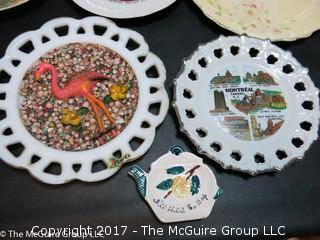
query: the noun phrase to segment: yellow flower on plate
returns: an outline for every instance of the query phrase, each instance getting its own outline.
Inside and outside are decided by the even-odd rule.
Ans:
[[[121,85],[114,85],[110,87],[110,93],[111,97],[114,101],[121,100],[125,99],[126,98],[126,94],[128,89],[126,85],[119,84]]]
[[[63,109],[62,111],[62,115],[61,120],[63,124],[68,125],[78,126],[79,125],[81,121],[81,117],[77,114],[77,112],[67,109]]]
[[[178,176],[173,179],[172,190],[172,192],[175,196],[179,198],[183,198],[189,195],[190,193],[190,182],[187,178],[186,176]]]

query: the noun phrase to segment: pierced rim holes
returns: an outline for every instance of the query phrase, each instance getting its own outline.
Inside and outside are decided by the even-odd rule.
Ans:
[[[197,128],[196,131],[199,137],[201,138],[205,138],[207,135],[207,130],[203,128]]]
[[[301,121],[300,126],[301,128],[306,131],[310,131],[312,127],[312,124],[310,122],[306,121],[302,122]]]
[[[258,49],[254,48],[250,48],[249,53],[250,57],[255,58],[253,57],[257,57],[260,51]]]
[[[104,33],[107,31],[107,27],[99,25],[94,25],[93,27],[95,35],[101,36],[105,34]]]
[[[140,44],[134,40],[130,38],[127,43],[126,46],[126,48],[130,51],[132,51],[140,47]]]
[[[192,81],[196,81],[198,78],[198,77],[195,71],[193,70],[191,70],[188,75],[188,78],[192,80]]]
[[[257,153],[256,155],[255,153],[254,159],[256,163],[260,164],[265,163],[265,159],[264,155],[263,155],[259,153]]]
[[[302,139],[298,138],[293,138],[291,142],[292,142],[292,143],[296,148],[300,148],[304,143]]]
[[[184,98],[191,99],[193,96],[192,91],[188,89],[184,89],[183,94]]]
[[[4,84],[9,82],[11,78],[11,74],[10,76],[5,70],[0,70],[0,84]]]
[[[206,68],[208,64],[208,62],[206,58],[204,57],[200,59],[199,58],[198,63],[202,68]]]
[[[146,74],[148,78],[158,78],[160,76],[159,73],[159,72],[156,66],[154,65],[152,66],[148,69],[146,70]]]
[[[45,172],[52,175],[61,175],[62,171],[62,168],[60,163],[56,162],[53,162],[49,164],[44,170],[44,172]]]
[[[96,160],[98,161],[94,161],[92,164],[91,171],[92,173],[96,173],[104,170],[108,168],[107,167],[106,163],[102,160]]]
[[[22,143],[18,142],[18,143],[11,144],[6,147],[11,154],[15,157],[18,158],[20,155],[21,157],[21,155],[25,149],[24,145]]]
[[[302,107],[307,110],[313,110],[313,102],[311,101],[305,101],[302,103]]]
[[[19,49],[20,51],[25,53],[28,54],[30,53],[35,49],[33,44],[30,40],[28,41],[22,45]]]
[[[219,152],[222,150],[222,145],[220,143],[214,142],[209,146],[214,150],[214,151]]]
[[[303,82],[297,82],[294,87],[297,91],[305,91],[306,90],[305,85]]]
[[[144,139],[137,137],[133,137],[129,142],[130,148],[131,146],[132,151],[136,151],[144,142]]]
[[[223,49],[219,48],[221,49],[216,49],[213,51],[216,58],[220,59],[223,55]]]
[[[230,157],[237,161],[240,161],[242,157],[241,153],[238,151],[233,151],[230,156],[232,156]]]
[[[231,54],[234,56],[238,55],[239,53],[240,48],[237,46],[231,46],[230,49]]]
[[[268,56],[267,60],[268,64],[275,64],[278,60],[279,59],[272,54]]]
[[[282,160],[288,157],[287,153],[283,150],[278,150],[277,149],[276,154],[279,160]]]
[[[193,110],[189,109],[187,109],[185,110],[186,116],[187,118],[191,119],[195,118],[195,114]]]
[[[287,64],[284,66],[283,65],[282,71],[287,74],[289,74],[293,72],[294,70],[292,66],[293,65]]]

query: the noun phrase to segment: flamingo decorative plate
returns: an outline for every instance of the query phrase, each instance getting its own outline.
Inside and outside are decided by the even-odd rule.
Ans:
[[[301,38],[307,37],[320,28],[320,0],[282,0],[280,1],[274,0],[204,0],[193,0],[199,6],[206,16],[221,26],[238,34],[247,34],[247,35],[263,39],[269,39],[273,41],[292,41]]]
[[[205,154],[219,163],[226,169],[230,168],[255,175],[262,172],[280,170],[297,158],[301,158],[312,143],[318,137],[319,113],[319,105],[318,92],[308,74],[308,70],[302,67],[292,55],[267,41],[241,36],[243,37],[222,37],[199,47],[190,58],[185,61],[181,71],[174,83],[174,106],[180,122],[181,131],[187,134],[197,147],[199,152]]]
[[[81,7],[87,10],[96,14],[108,17],[115,18],[131,18],[145,16],[161,10],[167,7],[175,2],[177,0],[163,0],[159,1],[149,0],[72,0]]]
[[[0,0],[0,11],[12,8],[20,5],[28,1],[29,0]]]
[[[153,142],[156,127],[163,121],[168,109],[168,97],[163,85],[166,77],[164,65],[159,58],[149,52],[148,46],[141,35],[127,29],[121,29],[107,19],[99,17],[89,17],[84,19],[60,18],[49,21],[38,30],[24,33],[12,41],[0,63],[0,146],[1,158],[10,165],[29,170],[32,175],[41,181],[52,184],[60,184],[76,179],[87,181],[97,181],[110,177],[125,163],[136,159],[145,153]]]

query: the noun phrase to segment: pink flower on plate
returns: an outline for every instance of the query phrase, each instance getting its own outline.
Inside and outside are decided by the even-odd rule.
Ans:
[[[251,9],[255,9],[259,11],[262,11],[264,7],[263,3],[259,1],[250,1],[247,3],[247,7],[249,7]]]
[[[120,131],[113,129],[115,130],[112,130],[110,134],[111,134],[111,138],[112,136],[113,138],[119,135]]]

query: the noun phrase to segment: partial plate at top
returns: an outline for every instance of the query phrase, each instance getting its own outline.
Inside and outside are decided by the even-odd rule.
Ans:
[[[72,0],[81,7],[87,10],[96,14],[108,17],[115,18],[131,18],[145,16],[161,10],[167,7],[177,0],[163,0],[159,1],[151,0]]]
[[[22,4],[28,1],[29,0],[0,0],[0,11],[12,8]]]
[[[238,34],[247,34],[247,35],[263,39],[269,39],[273,41],[293,41],[297,39],[307,37],[320,28],[320,0],[241,0],[194,0],[207,17],[214,21],[221,26]]]

